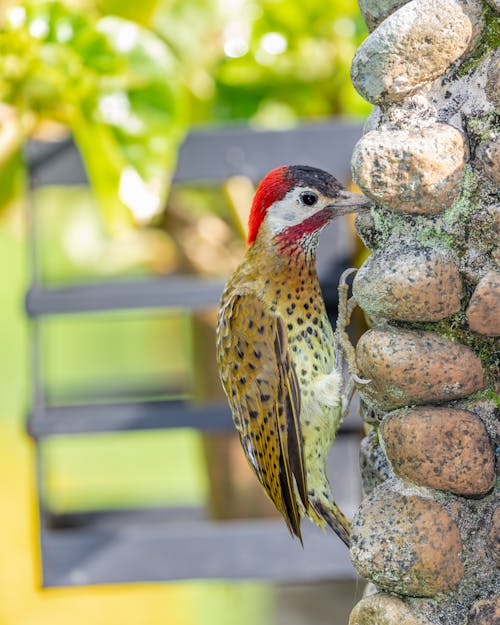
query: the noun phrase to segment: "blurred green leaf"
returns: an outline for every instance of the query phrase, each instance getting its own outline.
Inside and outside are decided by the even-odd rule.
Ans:
[[[365,116],[370,109],[351,86],[349,73],[352,56],[367,32],[355,0],[326,3],[322,0],[250,0],[219,2],[208,0],[85,0],[86,13],[75,10],[73,1],[29,1],[9,8],[0,35],[0,98],[23,114],[32,113],[38,122],[50,119],[67,125],[74,134],[108,227],[118,233],[137,222],[147,222],[163,205],[178,149],[188,124],[207,121],[247,120],[260,126],[287,127],[304,118],[338,115],[353,117]]]
[[[140,24],[144,26],[150,26],[153,17],[160,4],[166,4],[160,0],[142,0],[139,2],[136,0],[97,0],[96,5],[101,13],[105,15],[115,15]]]
[[[26,178],[20,150],[18,150],[13,153],[5,160],[0,168],[0,213],[8,209],[15,201],[21,197],[25,188]]]
[[[34,111],[39,120],[50,119],[67,124],[73,132],[108,227],[118,232],[137,222],[147,221],[162,208],[169,184],[169,174],[175,167],[177,151],[188,121],[179,64],[164,42],[153,33],[130,21],[114,16],[83,15],[71,11],[59,2],[32,2],[13,7],[8,14],[7,25],[0,35],[0,94],[5,102],[22,110]]]

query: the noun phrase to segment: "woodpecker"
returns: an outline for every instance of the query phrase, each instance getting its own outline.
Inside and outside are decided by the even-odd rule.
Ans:
[[[367,207],[370,203],[364,196],[346,191],[333,175],[316,168],[296,165],[278,167],[267,174],[257,188],[249,215],[248,249],[240,265],[228,281],[222,294],[217,325],[217,355],[220,377],[231,408],[233,419],[249,464],[269,497],[284,518],[290,532],[301,540],[301,517],[306,516],[323,528],[327,523],[349,547],[349,523],[334,501],[326,473],[327,455],[353,392],[353,381],[365,382],[357,378],[352,346],[346,350],[352,376],[345,388],[342,373],[342,350],[346,344],[345,326],[352,311],[345,303],[335,334],[329,323],[316,271],[316,253],[320,231],[336,217]],[[345,297],[348,289],[343,281]]]

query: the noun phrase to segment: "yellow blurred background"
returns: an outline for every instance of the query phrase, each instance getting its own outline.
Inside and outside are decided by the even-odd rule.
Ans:
[[[70,129],[83,156],[95,199],[87,188],[41,189],[36,196],[44,218],[39,231],[43,253],[41,270],[48,283],[55,284],[114,276],[160,275],[173,272],[223,274],[240,258],[243,246],[221,193],[174,189],[165,215],[162,211],[179,144],[191,125],[205,123],[225,124],[243,120],[257,128],[289,128],[303,120],[331,116],[362,119],[369,110],[349,82],[350,60],[366,31],[355,0],[189,0],[69,0],[50,2],[8,0],[0,3],[0,492],[0,625],[268,625],[303,625],[321,608],[326,616],[344,601],[344,617],[360,592],[352,583],[325,585],[321,595],[310,594],[302,620],[289,620],[301,611],[299,589],[254,582],[197,582],[41,589],[34,447],[23,426],[29,407],[29,330],[23,307],[29,276],[24,206],[26,178],[21,156],[23,143],[30,138],[58,140]],[[65,512],[83,509],[203,504],[207,501],[209,489],[201,438],[194,431],[144,432],[49,438],[39,448],[45,467],[41,495],[52,510]],[[43,323],[44,340],[51,348],[45,363],[49,393],[64,403],[65,392],[107,386],[106,373],[114,369],[124,387],[144,378],[189,375],[189,345],[182,316],[155,315],[146,323],[131,314],[123,316],[92,315],[86,320],[64,317]],[[122,193],[124,180],[137,184],[141,195],[151,200],[149,208],[130,200]],[[123,53],[123,31],[141,44]],[[71,33],[86,32],[73,46]],[[171,360],[164,362],[167,343]],[[103,31],[111,38],[103,43]]]

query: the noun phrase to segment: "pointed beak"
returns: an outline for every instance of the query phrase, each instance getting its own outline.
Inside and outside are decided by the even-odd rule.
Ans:
[[[369,209],[371,205],[371,201],[363,195],[345,190],[341,190],[333,202],[326,207],[330,209],[334,212],[336,216],[339,216],[355,212],[363,211]]]

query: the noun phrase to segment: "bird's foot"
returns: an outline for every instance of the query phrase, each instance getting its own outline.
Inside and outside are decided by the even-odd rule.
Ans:
[[[349,286],[346,281],[347,277],[358,270],[354,268],[349,268],[343,272],[339,280],[338,291],[339,300],[337,321],[334,334],[336,350],[336,366],[338,371],[342,372],[344,361],[347,365],[349,378],[342,394],[343,417],[347,412],[356,387],[368,384],[371,380],[364,379],[360,375],[356,360],[356,354],[347,332],[347,328],[350,323],[352,314],[357,304],[354,296],[349,297]]]

